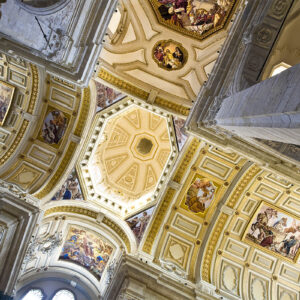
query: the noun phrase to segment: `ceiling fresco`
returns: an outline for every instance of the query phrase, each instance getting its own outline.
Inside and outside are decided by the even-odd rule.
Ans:
[[[204,1],[198,0],[150,0],[159,22],[175,30],[199,39],[203,39],[224,27],[229,17],[236,0],[208,0]]]

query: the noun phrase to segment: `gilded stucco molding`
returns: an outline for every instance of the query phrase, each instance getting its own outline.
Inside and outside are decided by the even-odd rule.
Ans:
[[[167,100],[160,97],[157,97],[154,102],[156,104],[162,107],[163,108],[171,110],[176,112],[177,113],[181,114],[185,116],[189,116],[188,115],[190,111],[190,108],[183,106],[179,104],[173,103]]]
[[[77,143],[71,141],[66,152],[64,156],[61,161],[61,163],[58,168],[57,170],[48,183],[41,191],[34,195],[37,198],[41,199],[51,192],[60,179],[71,160],[77,146]]]
[[[98,77],[121,90],[122,90],[126,93],[130,94],[144,100],[147,100],[149,96],[149,93],[141,89],[136,87],[133,85],[118,78],[111,74],[107,71],[105,69],[101,68],[99,74],[98,72]],[[161,107],[165,109],[174,111],[176,113],[186,116],[189,114],[190,108],[179,104],[173,103],[171,101],[164,99],[160,97],[156,97],[154,103]]]
[[[216,245],[220,237],[222,231],[229,216],[224,213],[222,213],[217,221],[216,226],[215,226],[212,231],[214,233],[210,235],[210,238],[207,244],[206,253],[205,251],[202,267],[202,279],[207,282],[211,283],[210,272],[213,255],[216,247]]]
[[[81,106],[79,119],[77,123],[77,125],[75,129],[74,134],[80,137],[82,134],[87,116],[89,112],[90,104],[90,97],[91,93],[90,92],[90,88],[88,87],[89,88],[85,88],[83,92],[83,98],[81,102]]]
[[[60,212],[61,213],[72,213],[87,216],[92,218],[96,220],[98,215],[98,213],[88,209],[80,207],[68,206],[59,206],[48,209],[45,213],[44,217]],[[126,246],[128,251],[129,254],[131,250],[130,242],[129,239],[126,234],[121,227],[114,222],[110,219],[106,217],[105,216],[101,222],[110,228],[122,239]]]
[[[126,234],[121,228],[121,227],[116,224],[116,223],[106,217],[104,217],[102,221],[103,223],[109,227],[114,231],[118,234],[117,235],[121,237],[121,238],[124,242],[126,246],[129,253],[130,253],[131,249],[130,244],[130,242]]]
[[[250,168],[242,178],[240,182],[237,184],[232,196],[230,196],[228,201],[226,204],[228,207],[233,208],[235,208],[234,207],[241,195],[244,191],[247,186],[251,181],[261,170],[257,165],[254,165],[250,167]]]
[[[173,179],[174,182],[180,183],[186,170],[188,166],[195,154],[200,144],[200,141],[196,138],[194,138],[190,144],[177,170]]]
[[[91,210],[79,207],[67,206],[58,206],[49,209],[45,211],[44,217],[45,217],[54,213],[60,212],[73,213],[82,215],[90,217],[96,219],[98,214],[95,212]]]
[[[15,151],[22,139],[29,124],[29,121],[27,120],[23,120],[23,122],[18,133],[15,138],[12,144],[8,150],[3,156],[0,160],[0,165],[3,165],[10,157]]]
[[[126,82],[114,76],[105,70],[102,67],[98,75],[101,79],[116,87],[125,92],[133,95],[145,100],[148,98],[149,94],[148,92],[141,90],[143,89],[138,88],[133,85]]]
[[[28,107],[27,112],[30,114],[32,114],[36,103],[38,92],[39,79],[38,75],[38,71],[36,66],[32,64],[30,64],[31,69],[32,73],[32,85],[31,96],[30,98]]]
[[[150,230],[143,247],[143,251],[149,254],[151,253],[152,248],[154,241],[157,236],[158,232],[161,227],[164,218],[167,212],[171,202],[176,192],[173,188],[169,188],[166,193],[155,217],[153,222],[152,222]]]

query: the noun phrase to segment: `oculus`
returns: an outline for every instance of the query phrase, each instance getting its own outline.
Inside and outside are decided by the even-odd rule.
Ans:
[[[63,137],[67,126],[68,120],[68,119],[64,113],[57,109],[49,109],[45,119],[44,120],[41,133],[41,140],[49,144],[59,144],[60,141]]]
[[[296,262],[299,255],[300,239],[300,221],[287,212],[269,204],[262,202],[251,219],[242,239],[249,243],[254,244],[256,248],[257,246],[274,255],[282,257]]]
[[[108,243],[104,241],[97,235],[87,230],[81,228],[75,227],[71,227],[68,233],[61,252],[59,259],[64,260],[68,260],[80,265],[87,269],[100,280],[108,261],[113,251],[112,246]]]
[[[211,204],[215,196],[215,194],[216,188],[212,182],[204,178],[202,178],[197,174],[192,181],[186,193],[185,200],[185,205],[189,208],[187,209],[191,211],[194,213],[205,213]]]
[[[12,86],[2,81],[0,81],[0,126],[3,126],[4,123],[8,113],[13,98],[15,87]]]
[[[160,41],[156,43],[153,49],[153,58],[158,65],[160,67],[169,70],[177,70],[182,68],[186,62],[187,60],[187,56],[188,56],[187,52],[182,46],[182,45],[176,42],[171,40],[166,40],[168,41]]]
[[[232,0],[167,0],[150,0],[159,22],[178,31],[200,39],[203,39],[218,30],[222,29],[225,25],[233,8],[234,4],[238,1]]]

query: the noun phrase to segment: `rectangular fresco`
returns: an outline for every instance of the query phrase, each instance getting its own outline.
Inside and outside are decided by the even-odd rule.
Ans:
[[[84,200],[82,193],[82,192],[75,168],[74,168],[63,185],[62,186],[55,194],[52,198],[51,200]]]
[[[49,107],[44,120],[41,132],[39,139],[44,142],[48,144],[58,145],[63,137],[67,127],[68,122],[68,118],[66,114],[58,109]]]
[[[70,228],[63,246],[61,253],[59,257],[60,260],[67,260],[82,266],[88,270],[100,280],[103,273],[111,255],[113,251],[113,247],[108,243],[102,240],[99,236],[94,233],[82,228],[73,226]]]
[[[196,174],[192,180],[188,188],[181,206],[186,209],[196,214],[200,214],[201,216],[205,215],[212,203],[215,197],[216,191],[218,187],[215,183],[206,178],[205,178],[198,174]]]
[[[96,98],[97,108],[97,112],[105,108],[123,98],[124,96],[123,94],[98,82],[96,81],[95,80],[96,92]]]
[[[281,257],[296,261],[299,254],[300,240],[300,221],[287,212],[269,204],[262,202],[261,204],[250,221],[243,238],[246,242],[251,243],[262,248],[267,251],[280,256]]]
[[[154,210],[155,206],[152,207],[147,209],[127,219],[126,221],[129,226],[133,232],[138,242],[140,242],[142,239],[144,233],[152,215]]]
[[[0,125],[1,127],[4,123],[8,113],[13,98],[15,87],[12,86],[4,82],[0,81]]]

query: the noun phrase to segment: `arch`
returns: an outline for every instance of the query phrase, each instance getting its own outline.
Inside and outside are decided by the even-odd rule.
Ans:
[[[39,15],[45,15],[52,14],[64,8],[70,1],[71,0],[30,0],[25,2],[21,0],[15,0],[20,7],[28,12],[32,14]]]

